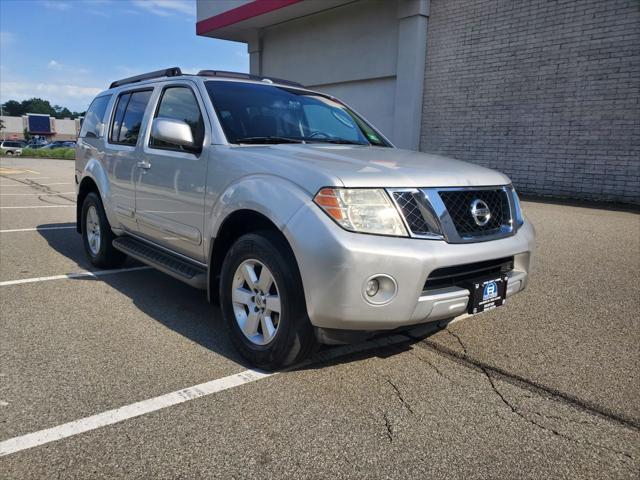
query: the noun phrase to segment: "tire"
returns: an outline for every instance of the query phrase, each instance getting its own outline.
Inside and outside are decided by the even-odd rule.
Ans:
[[[126,255],[113,247],[112,242],[115,237],[108,221],[101,201],[98,195],[94,192],[90,192],[85,198],[82,206],[81,219],[83,244],[86,256],[92,265],[101,268],[114,268],[122,265],[126,259]]]
[[[13,151],[7,151],[6,154],[8,156],[12,156],[14,155]]]
[[[234,346],[249,363],[261,369],[274,370],[300,362],[312,352],[316,344],[313,328],[308,317],[302,283],[296,262],[286,241],[274,232],[263,231],[242,236],[233,245],[223,261],[220,284],[220,303],[224,321]],[[261,286],[265,266],[273,281],[270,287]],[[247,279],[247,269],[254,269],[254,292]],[[259,319],[250,316],[252,306]],[[269,321],[276,333],[270,332]],[[276,306],[281,310],[277,313]]]

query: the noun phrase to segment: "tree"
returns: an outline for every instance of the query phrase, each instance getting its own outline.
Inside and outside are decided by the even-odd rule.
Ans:
[[[22,102],[22,106],[26,113],[49,114],[47,115],[55,116],[56,112],[49,102],[49,101],[38,98],[32,98]]]
[[[24,128],[23,132],[23,136],[26,141],[29,141],[32,137],[30,133],[29,133],[27,128]]]
[[[70,110],[65,107],[60,110],[60,111],[56,116],[56,118],[74,118],[78,115],[73,113]]]
[[[4,115],[13,116],[20,116],[24,114],[24,111],[21,103],[17,101],[13,100],[8,100],[10,101],[5,102],[2,107]]]
[[[35,97],[30,99],[19,102],[15,100],[9,100],[2,105],[3,113],[4,115],[13,116],[21,116],[30,113],[48,114],[49,115],[59,119],[68,118],[74,119],[84,115],[84,112],[72,112],[66,107],[58,105],[51,106],[50,101]]]
[[[0,120],[0,131],[4,129],[5,129],[4,122],[1,118]]]

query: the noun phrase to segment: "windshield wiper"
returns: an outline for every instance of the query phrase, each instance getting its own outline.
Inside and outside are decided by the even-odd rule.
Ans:
[[[363,145],[369,145],[368,143],[364,143],[345,139],[337,138],[304,138],[304,140],[310,143],[313,142],[327,143],[338,144]]]
[[[236,139],[235,142],[239,143],[252,144],[269,144],[292,143],[301,143],[305,142],[301,139],[285,137],[273,136],[255,136],[253,137],[245,137]]]

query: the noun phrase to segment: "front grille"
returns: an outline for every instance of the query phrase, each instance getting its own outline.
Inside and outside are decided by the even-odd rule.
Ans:
[[[424,235],[429,233],[429,228],[419,208],[413,192],[409,191],[398,191],[393,192],[393,196],[405,219],[409,228],[414,235]]]
[[[511,257],[504,258],[442,268],[432,271],[425,283],[423,291],[453,286],[463,286],[471,280],[481,277],[488,277],[497,274],[506,273],[514,269],[514,258]]]
[[[502,189],[489,190],[470,190],[440,191],[438,192],[451,218],[458,233],[462,237],[489,235],[497,232],[504,225],[510,223],[510,209],[506,191]],[[486,225],[481,226],[476,223],[471,211],[471,203],[477,199],[482,200],[488,207],[491,213],[490,219]]]

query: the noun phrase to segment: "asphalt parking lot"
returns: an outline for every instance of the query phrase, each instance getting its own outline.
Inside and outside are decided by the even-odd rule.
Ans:
[[[218,309],[206,303],[206,294],[131,261],[120,272],[91,276],[75,226],[73,161],[1,158],[0,165],[0,437],[0,477],[15,479],[42,478],[467,478],[637,478],[640,467],[640,315],[640,216],[633,212],[524,201],[525,212],[537,228],[538,242],[534,270],[529,290],[509,300],[507,307],[449,325],[425,337],[393,336],[351,347],[324,349],[308,364],[271,376],[252,375],[238,357],[225,334]]]

